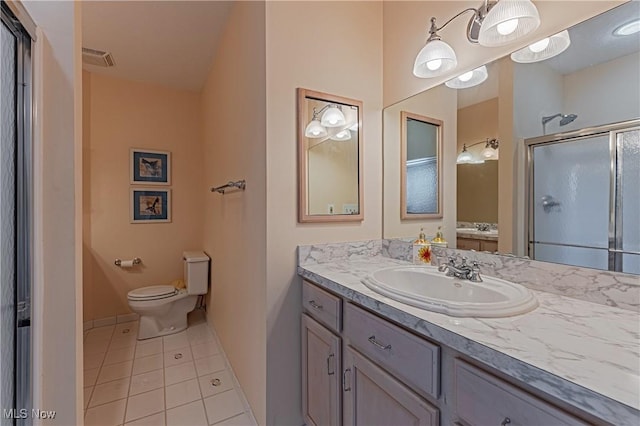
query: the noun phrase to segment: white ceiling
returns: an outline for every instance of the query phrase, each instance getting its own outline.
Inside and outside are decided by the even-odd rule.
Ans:
[[[622,24],[629,22],[640,17],[640,0],[628,2],[608,11],[574,26],[568,29],[571,41],[569,48],[559,55],[542,62],[560,74],[565,75],[636,52],[640,51],[640,33],[623,37],[613,35],[613,31]],[[489,78],[481,85],[470,88],[458,90],[458,108],[463,108],[498,96],[499,67],[498,60],[487,64]]]
[[[155,83],[180,89],[198,91],[202,88],[211,65],[219,39],[234,1],[112,1],[84,1],[82,7],[83,47],[111,52],[115,61],[115,67],[106,68],[82,64],[87,71],[128,79]]]
[[[614,36],[613,32],[617,27],[640,17],[640,1],[631,1],[577,25],[569,29],[571,45],[565,52],[545,62],[551,68],[563,75],[572,73],[587,67],[610,61],[617,58],[631,54],[640,50],[640,33],[628,36]]]

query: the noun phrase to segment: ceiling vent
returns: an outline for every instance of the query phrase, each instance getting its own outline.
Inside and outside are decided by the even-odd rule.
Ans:
[[[94,65],[104,67],[110,67],[115,65],[115,62],[111,53],[82,47],[82,56],[84,64]]]

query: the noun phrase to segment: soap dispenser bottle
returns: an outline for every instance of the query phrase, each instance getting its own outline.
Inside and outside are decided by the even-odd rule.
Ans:
[[[441,226],[439,226],[436,235],[436,237],[431,240],[431,245],[435,247],[441,247],[445,248],[449,247],[447,242],[443,237],[442,231],[441,230]]]
[[[430,264],[431,260],[431,249],[429,241],[427,240],[422,228],[421,228],[418,239],[414,241],[413,246],[413,264]]]

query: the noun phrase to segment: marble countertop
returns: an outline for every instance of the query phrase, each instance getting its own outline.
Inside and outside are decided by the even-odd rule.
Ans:
[[[361,283],[362,278],[380,268],[398,265],[409,265],[405,261],[378,255],[367,258],[297,266],[299,275],[410,329],[428,338],[435,340],[558,399],[616,425],[637,424],[640,417],[640,324],[637,312],[575,299],[564,296],[533,290],[540,304],[538,308],[527,314],[506,318],[458,318],[424,310],[400,303],[374,292]]]
[[[456,234],[458,238],[481,239],[483,240],[496,241],[498,240],[499,234],[497,230],[485,231],[480,231],[475,229],[467,228],[456,228]]]

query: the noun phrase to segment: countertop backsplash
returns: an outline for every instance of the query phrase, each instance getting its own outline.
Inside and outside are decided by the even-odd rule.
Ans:
[[[434,247],[434,255],[431,263],[435,265],[453,255],[466,256],[470,261],[477,260],[483,263],[481,270],[484,274],[521,284],[531,289],[633,311],[640,312],[640,277],[634,275],[531,260],[512,256]],[[300,266],[381,256],[411,262],[412,258],[412,239],[385,239],[364,241],[298,246],[298,262]]]

